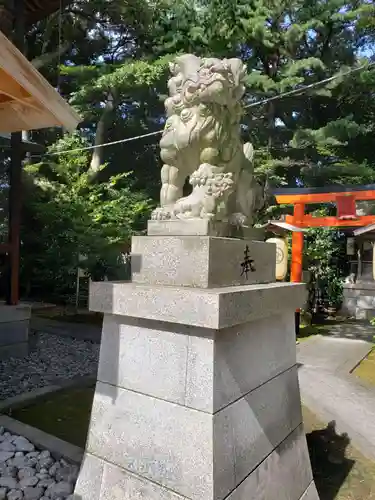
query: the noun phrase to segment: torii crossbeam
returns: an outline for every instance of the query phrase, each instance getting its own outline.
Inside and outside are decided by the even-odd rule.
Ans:
[[[286,216],[284,221],[300,228],[321,227],[333,227],[337,228],[362,227],[375,223],[375,215],[357,215],[356,201],[364,201],[375,200],[375,184],[359,186],[358,185],[346,186],[332,186],[321,188],[294,188],[278,189],[273,192],[278,204],[294,205],[294,214]],[[293,232],[292,237],[292,249],[291,282],[301,282],[302,278],[303,245],[304,241],[303,232]],[[336,204],[337,211],[336,216],[316,217],[305,213],[305,204],[318,204],[320,203],[332,203]]]

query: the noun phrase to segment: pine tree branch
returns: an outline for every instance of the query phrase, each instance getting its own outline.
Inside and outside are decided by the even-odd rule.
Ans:
[[[38,70],[46,66],[55,60],[60,56],[67,52],[71,46],[71,43],[67,42],[64,42],[56,51],[43,54],[36,58],[31,61],[32,65]]]

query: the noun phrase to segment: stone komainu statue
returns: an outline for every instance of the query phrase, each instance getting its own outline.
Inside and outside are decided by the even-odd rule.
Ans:
[[[153,212],[152,219],[178,219],[205,218],[230,223],[239,226],[250,226],[253,222],[253,214],[265,205],[264,189],[255,181],[253,173],[253,148],[250,143],[242,144],[240,133],[240,122],[243,109],[241,101],[245,91],[244,82],[247,70],[240,59],[204,59],[188,54],[178,57],[170,67],[172,75],[168,83],[170,96],[165,101],[167,118],[162,138],[160,142],[162,160],[164,164],[161,173],[162,185],[160,199],[160,207]],[[188,176],[193,189],[189,196],[182,197],[184,184]]]

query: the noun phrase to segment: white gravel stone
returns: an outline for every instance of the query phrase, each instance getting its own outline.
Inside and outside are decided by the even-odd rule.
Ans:
[[[2,451],[0,451],[0,463],[6,462],[14,456],[14,452]]]
[[[29,487],[24,490],[24,499],[27,500],[40,500],[40,499],[43,495],[44,491],[43,488],[37,487]]]
[[[19,470],[18,475],[18,477],[21,481],[21,479],[31,477],[36,475],[36,471],[35,468],[31,467],[26,467],[24,468]]]
[[[16,450],[16,446],[15,448],[14,444],[7,440],[0,443],[0,451],[15,452]]]
[[[21,500],[24,498],[23,495],[22,491],[18,490],[11,490],[8,494],[7,499],[10,500]]]
[[[69,495],[73,492],[73,485],[67,482],[60,482],[53,485],[52,485],[46,490],[45,495],[46,496],[52,500],[58,500],[59,497],[65,497]]]
[[[40,486],[38,483],[39,483],[39,479],[37,477],[34,476],[30,477],[26,477],[19,481],[19,487],[21,490],[25,490],[26,488],[36,486],[38,484],[38,486]]]
[[[32,452],[35,450],[35,446],[31,443],[25,438],[21,436],[18,436],[13,442],[13,444],[16,448],[17,452]]]
[[[48,474],[36,473],[36,477],[41,480],[50,478],[50,475]]]
[[[79,376],[95,376],[98,363],[100,345],[88,341],[78,340],[73,338],[41,333],[37,333],[35,345],[28,356],[21,358],[6,358],[0,361],[0,400],[4,399],[55,383],[57,379],[65,380]]]
[[[13,467],[7,466],[5,463],[0,466],[0,476],[5,477],[12,477],[16,478],[17,477],[18,469],[15,467]]]
[[[13,489],[17,488],[18,483],[16,479],[8,476],[9,477],[0,477],[0,487],[4,487],[9,489]]]
[[[59,462],[57,462],[53,464],[48,471],[48,474],[54,478],[58,470],[61,466]]]
[[[22,469],[27,467],[31,467],[35,466],[37,460],[33,459],[29,459],[25,457],[15,457],[10,459],[6,462],[8,466],[14,466],[18,468],[18,469]]]
[[[79,471],[77,467],[72,465],[67,465],[69,466],[62,467],[57,470],[56,475],[56,480],[58,481],[62,481],[71,483],[76,481],[78,476]]]
[[[5,447],[14,446],[17,451],[8,451],[0,450],[0,496],[3,489],[5,493],[4,500],[65,500],[69,497],[74,500],[73,490],[78,476],[79,468],[63,459],[56,461],[48,450],[36,450],[33,444],[24,437],[8,433],[3,430],[1,436],[6,438],[0,444]]]
[[[41,472],[43,469],[47,471],[52,465],[53,465],[54,461],[51,457],[49,457],[45,458],[39,459],[37,463],[36,464],[36,468],[38,472]]]
[[[55,481],[53,478],[45,478],[47,479],[42,479],[38,482],[38,486],[40,487],[47,488],[57,483]]]

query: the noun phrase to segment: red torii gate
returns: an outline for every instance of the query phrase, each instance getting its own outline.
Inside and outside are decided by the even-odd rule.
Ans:
[[[375,223],[375,215],[358,216],[356,212],[356,201],[364,201],[375,200],[375,184],[360,186],[332,186],[321,188],[290,188],[274,190],[273,193],[278,204],[294,205],[294,215],[286,215],[285,222],[300,228],[323,227],[337,227],[335,228],[362,227]],[[301,282],[302,278],[303,247],[304,241],[303,232],[293,232],[292,239],[291,282]],[[318,204],[320,203],[332,203],[336,204],[337,211],[336,216],[315,217],[310,214],[305,214],[305,204]]]

